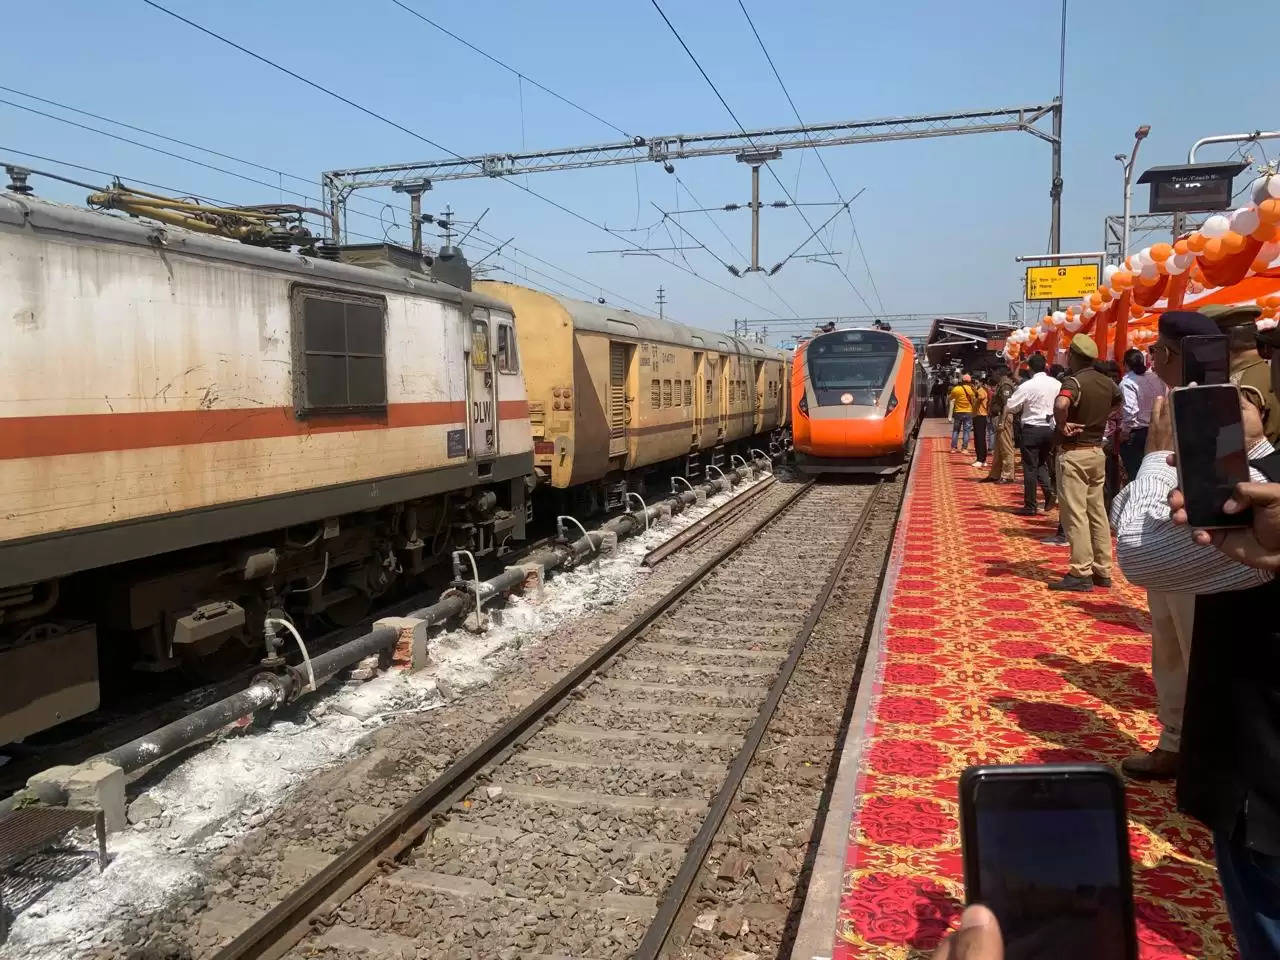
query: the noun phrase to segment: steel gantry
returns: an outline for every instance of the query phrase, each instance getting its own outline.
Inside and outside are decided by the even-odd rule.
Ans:
[[[1061,98],[1049,102],[992,109],[772,127],[749,131],[641,136],[623,141],[528,152],[491,154],[335,170],[322,173],[322,183],[336,241],[340,241],[347,198],[357,190],[389,187],[409,194],[412,201],[437,182],[485,177],[498,178],[525,174],[647,162],[661,163],[671,173],[673,160],[732,155],[754,166],[760,155],[776,151],[1012,131],[1027,132],[1051,144],[1053,150],[1051,238],[1056,238],[1060,228],[1061,170]],[[1044,118],[1051,118],[1051,130],[1041,128]]]

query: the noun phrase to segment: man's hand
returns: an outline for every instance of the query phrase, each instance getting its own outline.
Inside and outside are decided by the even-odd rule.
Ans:
[[[974,904],[966,908],[962,915],[960,928],[937,946],[931,960],[1004,960],[1003,941],[995,915],[985,906]]]
[[[1245,438],[1245,446],[1246,452],[1250,450],[1258,443],[1265,439],[1262,417],[1258,408],[1242,391],[1241,396],[1241,409]]]
[[[1235,495],[1224,503],[1224,513],[1237,514],[1252,507],[1252,525],[1246,528],[1223,530],[1195,529],[1192,538],[1201,545],[1213,545],[1227,555],[1245,565],[1274,572],[1280,570],[1280,484],[1239,483]],[[1185,508],[1185,498],[1179,489],[1170,492],[1168,500],[1173,521],[1177,524],[1186,525],[1188,520]]]
[[[1068,439],[1079,435],[1084,431],[1084,424],[1075,422],[1067,422],[1062,424],[1061,429],[1062,436]]]
[[[1171,417],[1169,405],[1166,397],[1157,397],[1153,404],[1145,449],[1145,453],[1173,450],[1173,441]]]

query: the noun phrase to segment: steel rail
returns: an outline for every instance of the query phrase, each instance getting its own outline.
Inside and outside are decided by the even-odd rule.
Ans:
[[[375,826],[361,839],[272,908],[218,952],[214,960],[276,960],[298,943],[310,930],[314,918],[343,902],[428,830],[437,812],[452,802],[454,795],[503,753],[524,738],[575,690],[621,651],[690,590],[777,519],[815,485],[810,479],[748,529],[669,591],[473,750],[452,763],[438,778]]]
[[[853,551],[860,542],[874,507],[884,486],[883,482],[876,482],[820,592],[809,611],[732,766],[726,779],[716,794],[701,828],[691,844],[679,871],[667,890],[656,914],[634,956],[634,960],[657,960],[663,951],[714,840],[743,780],[810,638]]]
[[[716,524],[733,519],[757,497],[776,482],[776,477],[770,476],[743,493],[729,500],[647,553],[641,562],[642,566],[651,567],[691,544],[713,529]]]

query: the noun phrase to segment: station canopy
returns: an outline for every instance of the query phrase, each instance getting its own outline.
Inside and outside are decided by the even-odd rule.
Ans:
[[[943,366],[957,358],[967,359],[976,354],[1002,351],[1016,327],[1009,323],[1001,323],[965,317],[942,316],[934,319],[924,345],[929,364],[934,367]]]

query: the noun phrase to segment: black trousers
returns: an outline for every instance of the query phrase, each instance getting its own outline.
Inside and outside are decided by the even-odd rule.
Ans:
[[[975,460],[985,463],[988,453],[987,443],[988,435],[988,416],[974,414],[973,419],[973,432],[975,451]]]
[[[1131,481],[1135,478],[1144,456],[1147,437],[1149,431],[1149,427],[1139,427],[1132,430],[1127,441],[1119,445],[1119,453],[1127,475],[1127,480]]]
[[[1052,426],[1043,426],[1023,423],[1022,427],[1020,451],[1022,457],[1024,489],[1024,507],[1030,510],[1037,509],[1036,488],[1038,482],[1046,502],[1054,495],[1054,480],[1051,465],[1055,432]]]

